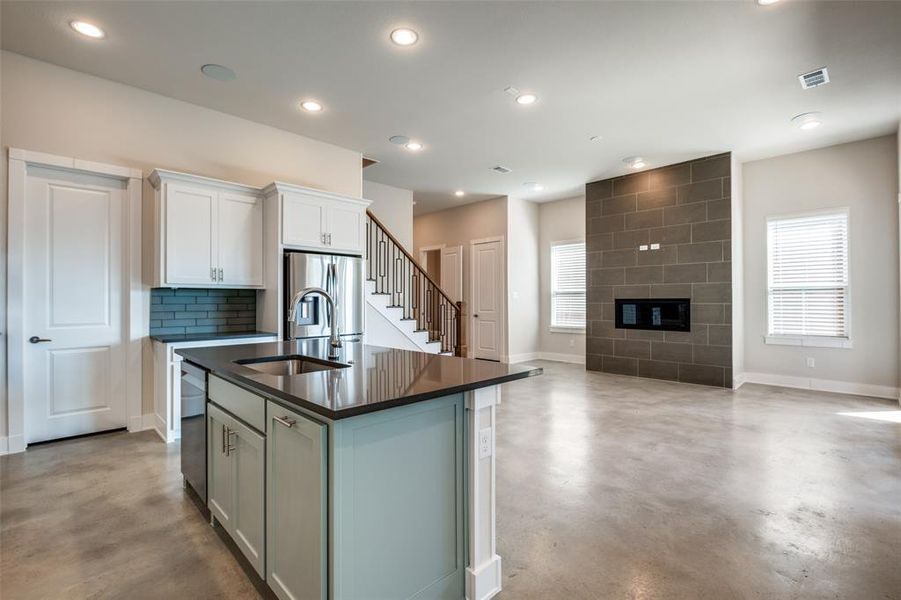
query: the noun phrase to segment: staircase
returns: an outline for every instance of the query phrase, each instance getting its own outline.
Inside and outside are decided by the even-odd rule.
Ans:
[[[369,343],[411,349],[437,354],[464,356],[466,351],[463,336],[463,303],[453,301],[413,258],[372,212],[367,210],[367,259],[365,292],[367,303],[367,334]]]

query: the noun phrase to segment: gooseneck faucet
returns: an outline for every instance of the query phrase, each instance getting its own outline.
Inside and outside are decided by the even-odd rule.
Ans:
[[[288,317],[288,321],[296,321],[296,312],[298,304],[307,296],[311,294],[319,294],[328,302],[331,316],[329,346],[328,359],[335,359],[339,358],[338,348],[342,347],[337,328],[337,316],[334,299],[325,289],[318,287],[308,287],[297,292],[292,299],[290,303]]]

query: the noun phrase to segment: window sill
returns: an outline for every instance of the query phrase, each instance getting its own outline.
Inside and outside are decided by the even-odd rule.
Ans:
[[[553,333],[582,334],[586,332],[586,327],[570,327],[550,326],[549,331]]]
[[[767,335],[764,338],[766,344],[777,345],[783,345],[807,347],[817,347],[832,348],[849,349],[853,348],[852,341],[848,338],[809,336],[779,336]]]

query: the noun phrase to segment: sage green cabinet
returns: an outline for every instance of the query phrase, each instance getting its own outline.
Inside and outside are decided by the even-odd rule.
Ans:
[[[321,424],[272,402],[267,402],[267,512],[266,527],[267,583],[281,600],[325,600],[327,596],[327,510],[328,505],[327,468],[327,427]]]
[[[221,524],[260,576],[265,577],[264,561],[265,537],[264,514],[266,441],[264,436],[258,433],[212,403],[208,403],[208,506],[212,514]]]

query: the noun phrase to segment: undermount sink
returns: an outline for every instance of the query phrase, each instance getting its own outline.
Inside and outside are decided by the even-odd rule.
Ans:
[[[291,355],[293,356],[283,356],[247,359],[235,361],[237,363],[260,372],[272,375],[288,376],[327,370],[348,368],[350,365],[342,363],[327,361],[310,357]]]

